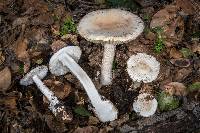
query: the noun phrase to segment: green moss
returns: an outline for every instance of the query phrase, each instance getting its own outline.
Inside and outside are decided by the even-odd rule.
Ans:
[[[183,57],[187,58],[193,55],[192,51],[190,49],[186,48],[183,48],[179,51],[182,53]]]
[[[188,91],[192,92],[195,91],[200,90],[200,82],[196,82],[194,83],[190,85],[189,84]]]
[[[143,18],[145,22],[146,21],[149,21],[151,19],[149,15],[150,14],[144,14]]]
[[[71,18],[67,18],[64,22],[64,23],[60,30],[60,34],[61,36],[71,33],[75,33],[77,31],[77,27],[73,19]]]
[[[24,64],[20,64],[19,67],[18,73],[19,72],[21,74],[25,73],[24,72]]]
[[[86,110],[85,108],[81,106],[77,106],[74,110],[75,113],[81,116],[86,117],[91,116],[91,113]]]
[[[156,40],[154,46],[154,51],[157,53],[161,53],[165,47],[164,42],[164,40],[162,36],[163,30],[163,28],[161,27],[156,27],[151,30],[155,33],[156,33]]]
[[[113,61],[112,70],[116,70],[117,66],[117,62],[115,60]]]
[[[196,31],[198,32],[194,32],[192,35],[193,38],[200,38],[200,31]]]
[[[56,15],[53,15],[54,22],[55,21],[61,20],[60,19],[60,17]]]
[[[175,109],[179,106],[179,100],[173,96],[172,96],[168,94],[163,91],[161,92],[159,92],[158,97],[157,101],[158,99],[158,106],[161,111],[167,111]]]

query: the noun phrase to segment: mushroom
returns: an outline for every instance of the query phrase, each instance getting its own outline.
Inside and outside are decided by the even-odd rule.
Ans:
[[[63,75],[67,73],[68,71],[69,73],[69,69],[67,67],[63,67],[63,64],[59,61],[57,60],[60,55],[64,55],[65,53],[67,54],[77,62],[78,62],[79,58],[80,60],[81,54],[82,53],[79,47],[77,46],[67,46],[69,47],[65,47],[61,49],[54,54],[55,55],[51,57],[49,64],[50,64],[49,66],[50,72],[57,76]]]
[[[81,51],[79,47],[77,46],[69,46],[67,47],[62,49],[55,53],[50,60],[49,66],[51,69],[50,68],[51,73],[56,75],[59,74],[59,70],[62,72],[63,72],[68,69],[77,77],[83,86],[94,108],[94,112],[99,118],[102,122],[112,121],[116,119],[117,119],[118,112],[114,105],[108,100],[102,100],[101,96],[98,92],[93,83],[89,77],[86,73],[76,62],[73,58],[71,54],[71,53],[68,53],[70,48],[73,48],[74,52],[71,52],[74,53],[81,53]],[[60,69],[56,69],[57,68],[58,68]]]
[[[32,70],[27,74],[20,80],[20,84],[26,86],[30,85],[34,83],[36,84],[39,89],[44,95],[48,100],[50,103],[49,108],[57,118],[57,119],[62,121],[65,122],[70,122],[72,119],[72,114],[70,112],[66,111],[65,107],[58,99],[51,90],[48,89],[41,80],[42,79],[47,75],[48,69],[46,66],[39,66]]]
[[[132,79],[135,82],[139,82],[143,81],[145,83],[151,82],[156,79],[159,73],[160,68],[160,64],[156,59],[156,58],[150,55],[148,55],[145,53],[138,53],[135,55],[133,55],[128,59],[127,64],[127,71],[129,75]]]
[[[102,85],[107,85],[111,84],[112,80],[112,67],[115,54],[115,52],[116,44],[120,44],[130,42],[130,41],[135,39],[137,36],[141,34],[144,28],[144,24],[142,20],[137,16],[133,14],[130,12],[119,9],[106,9],[102,10],[99,10],[89,13],[82,18],[77,28],[80,35],[85,38],[85,39],[94,43],[100,43],[104,45],[104,50],[102,62],[101,73],[101,81]]]
[[[148,117],[154,114],[156,111],[158,104],[157,100],[151,95],[147,93],[142,93],[136,98],[138,99],[134,101],[133,106],[133,110],[138,113],[142,116],[144,117]]]

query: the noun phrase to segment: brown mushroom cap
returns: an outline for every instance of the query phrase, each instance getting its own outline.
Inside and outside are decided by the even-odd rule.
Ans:
[[[87,40],[96,43],[105,43],[118,44],[128,42],[135,39],[137,36],[141,34],[144,28],[144,24],[142,20],[136,15],[135,15],[130,12],[119,9],[105,9],[103,10],[99,10],[89,13],[82,18],[78,26],[78,30],[79,34]]]

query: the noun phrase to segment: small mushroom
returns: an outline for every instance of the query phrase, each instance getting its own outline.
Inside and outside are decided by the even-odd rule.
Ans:
[[[137,16],[133,14],[130,12],[119,9],[103,9],[105,10],[100,10],[94,11],[84,16],[81,20],[78,26],[78,30],[79,34],[87,40],[90,41],[94,43],[100,43],[104,45],[104,51],[101,70],[101,83],[104,85],[110,85],[112,81],[112,67],[115,54],[115,52],[116,44],[120,44],[129,42],[133,40],[139,35],[141,34],[144,28],[144,24],[142,20]]]
[[[156,112],[158,104],[157,100],[151,95],[147,93],[142,93],[136,98],[138,99],[134,101],[133,106],[134,111],[138,113],[142,116],[144,117],[148,117],[152,115]]]
[[[50,103],[49,108],[57,118],[57,119],[62,121],[65,122],[70,122],[72,119],[72,114],[70,112],[66,111],[65,107],[58,99],[54,94],[54,93],[47,88],[41,80],[42,79],[47,75],[48,69],[46,66],[39,66],[32,70],[27,74],[20,80],[20,84],[26,86],[30,85],[34,83],[36,84],[39,89],[44,95],[48,100]]]
[[[58,56],[59,58],[61,54],[62,55],[66,54],[70,55],[71,58],[77,62],[78,62],[79,58],[80,60],[81,54],[82,53],[79,47],[77,46],[67,46],[69,47],[65,47],[61,49],[52,56],[49,63],[50,64],[49,66],[50,72],[57,76],[63,75],[67,73],[68,71],[69,73],[69,69],[67,67],[63,67],[63,64],[59,61],[58,60]]]
[[[136,55],[132,55],[127,62],[127,70],[129,75],[132,79],[135,82],[139,82],[143,81],[145,83],[151,82],[156,79],[159,73],[160,68],[160,64],[156,59],[156,58],[150,55],[148,55],[145,53],[137,53]]]
[[[51,68],[50,70],[52,74],[57,74],[59,70],[62,72],[65,70],[69,69],[79,80],[83,86],[94,108],[94,111],[99,118],[102,122],[112,121],[116,119],[117,119],[118,112],[114,105],[108,100],[102,100],[101,96],[98,92],[93,83],[89,77],[86,73],[76,62],[68,51],[70,48],[74,48],[74,53],[78,52],[81,53],[80,48],[77,46],[69,46],[67,47],[62,49],[55,53],[50,60],[49,67]],[[58,68],[60,69],[55,69]]]

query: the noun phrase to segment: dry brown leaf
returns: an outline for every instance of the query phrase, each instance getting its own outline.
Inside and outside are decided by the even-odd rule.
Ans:
[[[185,79],[191,72],[192,74],[192,69],[191,68],[187,69],[189,68],[185,69],[187,68],[183,68],[179,70],[178,70],[175,75],[174,78],[175,81],[181,81]]]
[[[65,41],[69,41],[68,40],[72,43],[76,45],[80,44],[79,43],[77,39],[77,35],[67,34],[65,36],[64,34],[61,38]]]
[[[177,49],[173,47],[172,49],[171,47],[170,54],[170,58],[172,58],[177,59],[182,58],[182,53],[180,51],[176,50]]]
[[[174,65],[178,67],[189,67],[191,64],[189,59],[180,58],[178,59],[171,59],[170,62]]]
[[[99,119],[98,118],[93,116],[89,116],[89,119],[88,124],[91,125],[97,125],[99,123]]]
[[[188,14],[186,15],[191,15],[195,13],[195,8],[193,4],[192,5],[192,0],[176,0],[176,5],[184,11],[184,13]]]
[[[50,88],[49,89],[53,91],[58,98],[63,99],[67,97],[71,91],[71,84],[69,83],[63,83],[59,81],[50,80],[49,78],[49,80],[45,80],[43,81],[45,84],[46,85]]]
[[[86,126],[88,127],[84,127],[82,128],[78,127],[74,132],[75,133],[98,133],[98,128],[94,126]]]
[[[200,54],[200,43],[196,42],[192,45],[192,52],[195,52],[193,53],[198,52],[196,53]]]
[[[2,65],[3,64],[5,60],[5,56],[3,54],[1,50],[0,52],[0,65]]]
[[[15,111],[15,110],[17,107],[17,101],[20,97],[20,94],[17,92],[18,93],[14,92],[9,92],[11,93],[8,93],[4,95],[1,96],[0,101],[0,106],[5,108],[6,109],[10,110]]]
[[[184,96],[188,93],[187,92],[185,85],[181,83],[177,82],[171,82],[169,83],[163,86],[165,87],[163,88],[164,90],[165,91],[171,95]]]
[[[182,17],[178,15],[178,7],[174,5],[168,5],[163,9],[159,11],[152,17],[152,22],[151,20],[150,26],[151,28],[162,27],[164,31],[163,31],[162,35],[165,41],[165,45],[168,47],[170,47],[174,45],[179,43],[182,39],[184,32],[184,21]]]
[[[28,40],[27,39],[23,39],[20,37],[19,37],[14,47],[14,50],[18,60],[25,62],[28,60],[29,60],[29,55],[27,51]]]
[[[52,25],[54,22],[52,15],[49,13],[44,13],[46,14],[42,14],[32,20],[31,23],[33,25],[38,25],[45,26]]]
[[[0,72],[0,78],[1,76],[0,81],[0,87],[1,91],[6,91],[9,87],[11,84],[11,73],[9,68],[7,67],[5,68],[1,71]]]
[[[54,41],[51,45],[51,48],[53,51],[55,53],[67,45],[66,43],[60,40],[58,40]]]

